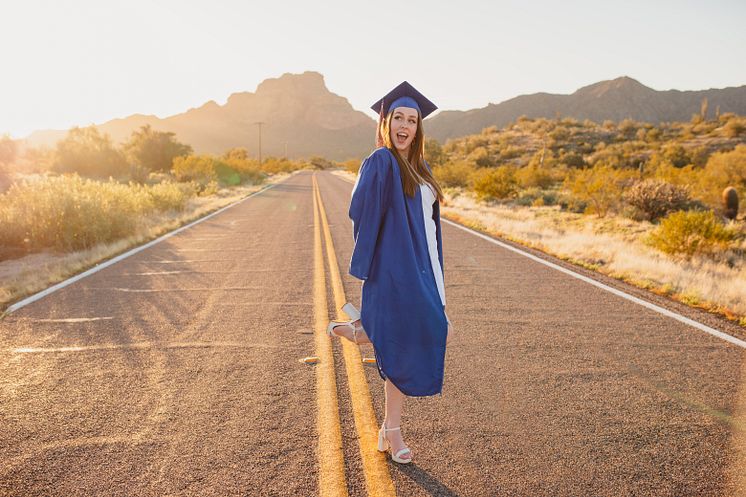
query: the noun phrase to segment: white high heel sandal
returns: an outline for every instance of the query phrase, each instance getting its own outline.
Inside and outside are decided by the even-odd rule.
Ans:
[[[385,428],[385,421],[378,433],[378,451],[383,452],[392,447],[385,435],[385,432],[397,430],[401,427]],[[401,456],[412,452],[408,447],[404,447],[395,453],[391,452],[391,457],[393,461],[402,464],[406,464],[411,462],[412,458],[401,458]]]
[[[360,312],[350,303],[346,303],[341,309],[352,319],[349,321],[331,321],[328,326],[326,331],[328,336],[333,337],[344,337],[334,332],[334,328],[341,326],[349,326],[352,330],[354,343],[358,345],[356,333],[363,330],[363,326],[356,326],[352,323],[360,319]]]

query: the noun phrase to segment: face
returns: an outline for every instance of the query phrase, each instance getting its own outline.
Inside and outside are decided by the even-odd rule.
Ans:
[[[394,111],[392,115],[390,127],[390,138],[395,147],[400,153],[406,157],[408,156],[410,147],[414,139],[417,130],[418,116],[418,110],[407,107],[397,107]]]

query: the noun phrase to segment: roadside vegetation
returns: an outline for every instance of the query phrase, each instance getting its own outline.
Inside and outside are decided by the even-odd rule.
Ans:
[[[133,132],[125,143],[116,145],[95,127],[74,128],[53,148],[20,150],[18,144],[7,136],[0,137],[0,287],[0,309],[23,296],[43,288],[92,265],[260,189],[268,181],[299,169],[320,166],[315,162],[269,157],[260,163],[241,148],[232,149],[219,156],[194,154],[191,146],[178,141],[173,133],[156,131],[147,125]]]
[[[426,158],[448,195],[442,214],[584,266],[723,315],[746,326],[746,224],[742,199],[746,190],[746,117],[709,112],[705,101],[701,113],[693,116],[690,122],[653,124],[628,120],[598,123],[571,119],[520,118],[504,128],[486,127],[481,133],[440,143],[434,140],[426,141]],[[359,165],[352,162],[343,165],[354,175]]]

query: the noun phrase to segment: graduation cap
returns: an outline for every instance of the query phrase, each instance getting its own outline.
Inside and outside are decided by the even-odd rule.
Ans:
[[[437,109],[435,105],[406,81],[404,81],[370,107],[382,116],[386,116],[391,109],[399,107],[407,107],[417,109],[423,119]]]

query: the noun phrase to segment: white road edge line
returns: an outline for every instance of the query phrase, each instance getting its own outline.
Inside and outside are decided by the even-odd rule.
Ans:
[[[264,192],[278,185],[280,183],[273,183],[239,200],[234,202],[190,223],[165,234],[160,237],[145,244],[134,248],[126,252],[93,267],[81,273],[30,296],[10,306],[5,310],[4,314],[7,315],[19,309],[45,297],[69,285],[101,270],[169,238],[191,227],[215,216],[237,205],[254,196]]]
[[[521,250],[517,248],[494,239],[486,235],[452,221],[442,217],[440,220],[490,242],[547,266],[633,302],[664,315],[731,343],[742,348],[746,349],[746,341],[737,338],[679,314],[626,293],[568,269]]]

